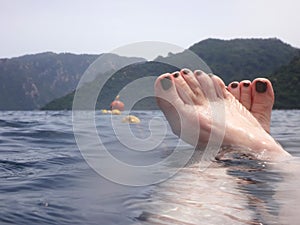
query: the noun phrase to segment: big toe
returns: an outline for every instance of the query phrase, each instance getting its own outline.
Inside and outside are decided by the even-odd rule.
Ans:
[[[272,108],[274,103],[274,93],[273,88],[271,83],[268,79],[262,78],[257,78],[252,82],[251,87],[252,97],[252,101],[251,112],[260,123],[267,132],[270,132],[270,125]]]
[[[197,92],[186,82],[187,76],[185,79],[180,72],[176,72],[172,74],[165,74],[158,77],[155,83],[155,93],[158,105],[162,110],[172,129],[173,133],[183,140],[192,145],[197,146],[199,139],[200,127],[197,115],[198,110],[201,105],[202,108],[205,103],[206,98],[202,98],[203,101],[197,99]],[[192,80],[189,81],[196,86],[200,86],[195,77],[195,82]],[[203,97],[205,95],[202,93]]]
[[[174,76],[168,73],[162,75],[157,78],[154,86],[157,104],[164,114],[168,121],[171,126],[172,130],[175,134],[179,135],[180,131],[180,117],[178,112],[183,109],[184,105],[184,104],[177,91],[176,88],[174,80]]]

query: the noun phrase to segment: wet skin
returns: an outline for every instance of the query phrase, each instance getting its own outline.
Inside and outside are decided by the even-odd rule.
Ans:
[[[164,74],[158,77],[155,83],[155,90],[157,102],[167,119],[174,133],[184,141],[196,147],[204,146],[208,143],[211,132],[224,131],[224,136],[220,134],[222,147],[235,146],[245,149],[243,150],[259,159],[266,160],[283,160],[291,157],[269,134],[269,119],[267,111],[272,108],[271,104],[266,106],[265,102],[265,98],[269,98],[273,106],[274,96],[272,87],[268,80],[261,78],[257,79],[252,82],[246,81],[241,82],[234,85],[230,84],[227,89],[224,83],[218,76],[210,75],[198,70],[193,73],[190,70],[184,69],[179,72]],[[223,118],[224,121],[215,122],[214,111],[220,110],[218,117]],[[249,85],[244,85],[244,83],[249,83]],[[233,89],[238,90],[236,93]]]
[[[245,108],[249,110],[267,132],[270,133],[271,114],[274,102],[274,93],[273,88],[271,83],[268,79],[262,78],[257,78],[251,82],[248,80],[244,80],[240,82],[235,81],[230,83],[227,88],[227,89]]]

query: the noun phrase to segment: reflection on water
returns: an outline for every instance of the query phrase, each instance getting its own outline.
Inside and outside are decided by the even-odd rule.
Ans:
[[[296,159],[288,162],[274,163],[268,163],[255,160],[248,160],[239,158],[214,162],[209,169],[203,172],[199,172],[197,164],[190,165],[165,182],[143,187],[131,187],[115,184],[103,178],[90,168],[81,156],[74,139],[70,112],[0,112],[0,119],[0,224],[118,224],[229,224],[298,224],[299,218],[298,214],[300,200],[299,183],[300,160]],[[148,165],[157,162],[171,154],[172,146],[176,146],[178,142],[177,138],[168,130],[167,136],[163,143],[154,151],[124,154],[129,150],[115,139],[109,121],[109,116],[97,114],[97,128],[106,146],[115,157],[119,157],[126,162],[138,165]],[[272,134],[292,155],[300,157],[300,111],[273,111]],[[133,132],[141,138],[149,136],[149,127],[147,122],[142,123],[137,127],[133,127]],[[143,122],[154,116],[162,116],[161,112],[135,112]]]
[[[138,201],[129,205],[132,208],[139,208],[143,206],[144,211],[138,218],[144,224],[298,224],[300,217],[299,213],[300,205],[300,190],[297,189],[300,185],[300,161],[296,158],[287,162],[274,163],[236,158],[236,159],[220,161],[213,164],[209,169],[204,172],[199,171],[197,165],[192,166],[185,168],[178,174],[170,180],[155,187],[155,191],[151,196],[151,202]],[[299,156],[300,136],[300,126],[294,126],[300,124],[299,111],[275,111],[273,116],[272,131],[277,140],[282,143],[286,150],[290,152],[295,156]]]

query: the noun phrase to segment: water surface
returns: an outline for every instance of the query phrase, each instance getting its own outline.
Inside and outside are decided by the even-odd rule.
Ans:
[[[24,112],[0,112],[0,224],[123,224],[281,224],[297,224],[300,198],[299,187],[300,168],[298,159],[282,163],[268,163],[254,160],[238,159],[220,161],[215,163],[206,171],[200,172],[197,166],[191,164],[166,182],[140,187],[132,187],[116,184],[100,176],[84,160],[75,142],[72,127],[71,112],[51,112],[28,111]],[[115,157],[121,157],[125,162],[140,165],[148,165],[159,161],[170,154],[172,147],[178,144],[177,138],[168,130],[166,140],[153,151],[145,153],[147,157],[141,153],[133,153],[125,154],[126,147],[116,140],[107,115],[102,115],[98,113],[96,117],[98,131],[105,145]],[[272,121],[272,134],[292,155],[300,157],[300,111],[274,111]],[[147,136],[149,132],[149,118],[156,116],[163,117],[161,112],[135,112],[143,122],[139,126],[133,127],[134,133],[142,138]]]

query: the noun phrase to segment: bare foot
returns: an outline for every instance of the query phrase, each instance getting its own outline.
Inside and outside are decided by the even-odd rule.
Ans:
[[[208,143],[212,130],[222,130],[224,127],[224,136],[221,141],[223,146],[237,146],[241,147],[250,154],[262,160],[280,160],[291,157],[264,129],[254,116],[226,89],[225,85],[221,79],[214,75],[210,76],[199,70],[194,73],[185,69],[178,72],[159,76],[155,83],[155,91],[157,98],[157,103],[165,115],[174,133],[186,142],[195,146],[204,146]],[[214,123],[212,113],[214,107],[220,105],[224,107],[225,128],[222,124]],[[257,98],[256,94],[261,94],[257,91],[252,94],[254,98]],[[195,134],[199,134],[195,143]],[[254,81],[257,87],[257,81]]]
[[[228,90],[236,99],[240,101],[241,104],[249,110],[267,132],[270,133],[271,114],[274,101],[274,93],[273,88],[271,83],[268,79],[262,78],[256,78],[253,82],[246,80],[239,82],[235,81],[230,83],[228,86]]]

